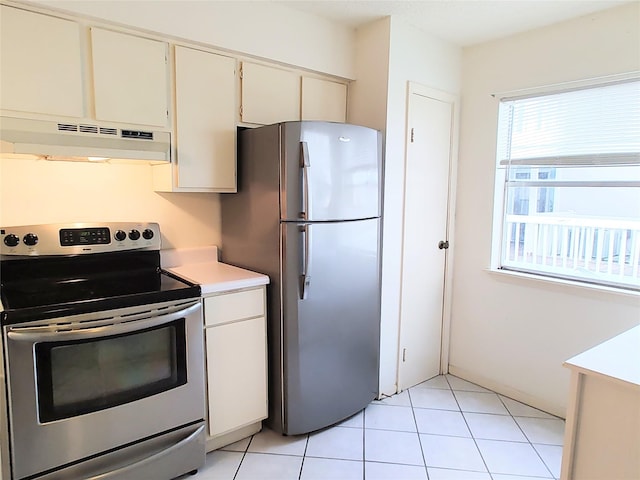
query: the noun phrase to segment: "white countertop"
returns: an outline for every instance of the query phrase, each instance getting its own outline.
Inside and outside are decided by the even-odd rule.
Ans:
[[[640,325],[639,325],[608,340],[566,361],[564,365],[571,369],[575,369],[587,374],[594,374],[621,381],[640,388]]]
[[[247,288],[269,284],[269,277],[259,273],[218,262],[217,257],[217,247],[203,247],[183,249],[161,250],[161,264],[163,268],[201,286],[202,296],[206,296],[215,293],[244,288]]]

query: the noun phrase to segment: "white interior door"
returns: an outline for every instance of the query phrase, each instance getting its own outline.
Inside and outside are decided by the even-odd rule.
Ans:
[[[448,95],[412,88],[409,94],[408,130],[405,183],[401,298],[400,317],[400,335],[398,371],[398,391],[403,390],[441,373],[441,363],[445,275],[447,249],[439,247],[439,242],[447,241],[450,181],[454,126],[455,98]]]

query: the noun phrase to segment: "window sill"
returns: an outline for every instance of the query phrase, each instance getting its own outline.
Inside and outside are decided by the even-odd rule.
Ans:
[[[596,293],[617,295],[630,298],[635,300],[640,299],[640,292],[621,288],[585,283],[576,281],[538,275],[494,268],[489,268],[484,271],[490,274],[505,280],[511,280],[524,283],[535,282],[554,289],[563,288],[575,289],[576,293],[591,294]]]

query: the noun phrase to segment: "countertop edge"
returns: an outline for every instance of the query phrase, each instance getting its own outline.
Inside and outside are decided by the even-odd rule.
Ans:
[[[640,325],[628,330],[565,361],[563,365],[568,368],[582,373],[594,375],[618,381],[636,388],[640,388]]]
[[[270,280],[268,276],[263,274],[224,263],[218,262],[216,258],[210,255],[198,256],[194,262],[183,263],[176,265],[162,265],[166,270],[185,279],[201,286],[201,293],[202,297],[227,291],[255,287],[269,284]],[[176,254],[171,254],[172,259],[179,258],[187,258],[180,251]]]

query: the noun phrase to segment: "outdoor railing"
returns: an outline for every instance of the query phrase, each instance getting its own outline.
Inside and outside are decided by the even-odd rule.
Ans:
[[[640,288],[640,221],[628,220],[552,216],[542,215],[507,215],[506,223],[505,251],[503,257],[503,266],[511,269],[542,272],[558,276],[583,279],[600,283],[624,285]]]

